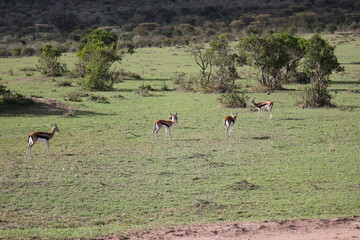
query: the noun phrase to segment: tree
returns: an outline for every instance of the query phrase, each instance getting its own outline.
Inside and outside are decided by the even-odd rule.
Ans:
[[[39,60],[39,65],[37,65],[37,69],[44,74],[48,76],[59,76],[63,75],[66,71],[66,64],[60,62],[60,58],[62,54],[59,48],[55,47],[51,45],[47,45],[42,48],[41,49],[41,54]]]
[[[48,21],[57,28],[62,38],[64,35],[69,33],[73,31],[76,26],[79,22],[79,17],[71,12],[62,10],[52,10],[48,15]]]
[[[321,38],[320,35],[316,34],[309,40],[306,46],[306,53],[304,57],[304,71],[309,77],[312,85],[306,89],[302,97],[304,107],[322,107],[331,106],[331,96],[327,88],[330,84],[329,76],[334,72],[341,72],[345,70],[339,63],[334,53],[335,49],[335,46],[332,46],[326,41]]]
[[[258,69],[260,77],[259,78],[260,84],[264,86],[269,90],[282,88],[282,82],[295,74],[300,60],[304,56],[305,48],[305,44],[306,40],[293,36],[287,33],[279,33],[275,34],[271,34],[263,37],[251,34],[253,35],[242,38],[239,44],[239,55],[244,56],[248,63]]]
[[[120,50],[117,44],[117,36],[115,33],[104,30],[94,30],[85,36],[81,43],[80,49],[77,54],[80,61],[77,66],[83,78],[78,82],[84,89],[91,90],[110,90],[117,79],[118,74],[110,69],[114,62],[121,61],[126,54],[133,54],[133,46],[129,46],[127,50]]]
[[[229,43],[225,35],[221,34],[209,43],[209,47],[205,48],[203,44],[194,46],[189,49],[196,63],[201,69],[201,75],[199,85],[207,92],[232,92],[235,87],[235,79],[238,77],[235,66],[236,55],[232,54]]]
[[[326,24],[326,29],[329,33],[333,34],[337,29],[337,26],[334,24],[328,24],[327,26]]]

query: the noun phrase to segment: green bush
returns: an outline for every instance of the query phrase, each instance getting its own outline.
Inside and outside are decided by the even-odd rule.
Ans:
[[[15,57],[19,57],[21,53],[21,49],[19,48],[12,48],[11,51],[11,56]]]
[[[123,50],[119,51],[119,48],[117,44],[117,36],[115,33],[104,30],[94,30],[85,36],[81,44],[80,49],[77,55],[80,61],[77,65],[79,75],[83,77],[83,78],[79,80],[79,84],[86,90],[109,90],[113,88],[114,83],[121,81],[120,75],[118,72],[110,70],[112,64],[118,61],[121,61],[126,54],[133,54],[133,48],[129,45],[127,51]]]
[[[55,85],[57,86],[66,87],[72,86],[72,81],[68,79],[64,79],[56,81]]]
[[[140,95],[145,96],[151,96],[150,90],[151,91],[153,91],[153,88],[149,85],[145,85],[143,84],[142,86],[141,84],[135,92]]]
[[[301,100],[298,103],[298,105],[304,108],[312,108],[325,107],[329,107],[333,106],[331,102],[332,97],[329,92],[326,88],[318,89],[315,84],[305,88],[303,92],[300,95]]]
[[[108,99],[104,96],[89,95],[91,96],[87,99],[90,101],[100,103],[109,103]]]
[[[11,56],[11,54],[9,50],[7,49],[0,49],[0,57],[7,57]]]
[[[29,47],[26,47],[22,48],[20,53],[22,57],[23,56],[33,56],[35,54],[35,50],[33,48]]]
[[[217,99],[221,106],[221,107],[226,108],[246,108],[247,104],[246,104],[250,98],[243,92],[240,93],[229,93],[223,94]]]
[[[64,64],[60,62],[60,58],[62,54],[59,48],[51,46],[52,45],[47,45],[41,49],[41,54],[39,60],[39,65],[37,65],[37,69],[44,74],[48,76],[61,76],[67,71],[66,64]]]
[[[33,100],[15,92],[11,92],[10,90],[7,90],[5,86],[1,85],[0,86],[0,104],[12,104],[25,105],[32,104],[33,102]]]
[[[65,99],[65,100],[75,102],[81,102],[82,100],[81,98],[85,96],[89,96],[78,91],[75,91],[73,92],[68,93]]]

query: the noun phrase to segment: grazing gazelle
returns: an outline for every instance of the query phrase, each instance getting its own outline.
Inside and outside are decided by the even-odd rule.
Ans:
[[[171,127],[176,125],[178,121],[177,113],[175,114],[170,113],[169,120],[158,120],[154,122],[154,128],[152,134],[152,139],[154,139],[154,133],[156,136],[156,141],[158,138],[157,134],[162,127],[164,127],[166,132],[165,140],[166,139],[168,135],[171,140],[171,136],[170,129]]]
[[[269,119],[272,119],[272,114],[273,102],[269,101],[262,102],[256,103],[254,102],[255,98],[253,98],[252,97],[251,102],[258,111],[258,117],[261,111],[263,117],[264,115],[263,116],[264,112],[264,109],[266,109],[270,112],[270,116]]]
[[[237,112],[236,115],[233,115],[224,117],[225,134],[225,138],[226,138],[230,137],[233,130],[234,125],[238,114]]]
[[[28,142],[27,156],[31,156],[31,149],[37,141],[42,141],[45,143],[45,147],[43,151],[43,155],[45,152],[46,147],[49,153],[49,141],[55,134],[55,132],[59,132],[59,130],[57,126],[56,125],[52,125],[52,127],[51,132],[32,132],[30,135],[29,133]]]

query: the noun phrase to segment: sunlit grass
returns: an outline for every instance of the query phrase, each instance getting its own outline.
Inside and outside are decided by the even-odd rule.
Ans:
[[[263,117],[248,109],[221,109],[216,94],[186,93],[159,90],[164,80],[173,88],[170,78],[173,73],[182,71],[193,73],[197,71],[191,58],[183,49],[163,48],[137,49],[137,54],[127,57],[119,67],[141,74],[144,80],[126,80],[115,85],[113,91],[88,93],[108,97],[109,104],[92,102],[83,97],[81,102],[70,102],[64,100],[68,93],[80,89],[75,83],[70,87],[57,87],[52,78],[45,78],[37,73],[25,79],[19,70],[20,66],[35,66],[37,58],[1,59],[3,83],[10,89],[25,95],[35,95],[62,101],[75,111],[72,117],[64,117],[64,112],[52,111],[43,111],[29,107],[0,106],[0,179],[1,193],[0,238],[91,238],[107,235],[114,232],[120,235],[127,230],[177,224],[281,219],[321,218],[359,216],[359,155],[360,131],[359,108],[360,102],[358,77],[360,65],[350,65],[345,74],[331,76],[335,82],[332,86],[333,102],[340,107],[328,109],[302,109],[294,105],[299,92],[303,86],[295,84],[285,85],[286,90],[268,94],[251,92],[252,79],[244,78],[237,81],[248,91],[248,95],[260,101],[271,99],[274,103],[274,120],[268,121],[268,113]],[[50,141],[50,154],[42,155],[43,143],[39,142],[33,147],[32,158],[25,158],[27,134],[33,131],[49,131],[52,123],[56,123],[61,131]],[[179,125],[172,130],[173,141],[166,141],[164,131],[160,131],[157,143],[150,139],[155,119],[165,119],[170,112],[178,112]],[[239,112],[232,138],[224,140],[223,116]],[[340,62],[349,62],[346,56],[360,46],[353,44],[350,51],[348,45],[339,45]],[[141,84],[151,85],[155,90],[150,97],[143,97],[134,92]],[[70,63],[74,63],[75,55],[68,54],[63,58]],[[9,67],[15,70],[13,77],[6,74]],[[241,72],[250,74],[248,68],[242,68]],[[125,98],[115,97],[119,94]]]

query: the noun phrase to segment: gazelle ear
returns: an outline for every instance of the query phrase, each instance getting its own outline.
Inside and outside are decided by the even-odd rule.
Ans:
[[[172,113],[169,114],[172,115]]]

